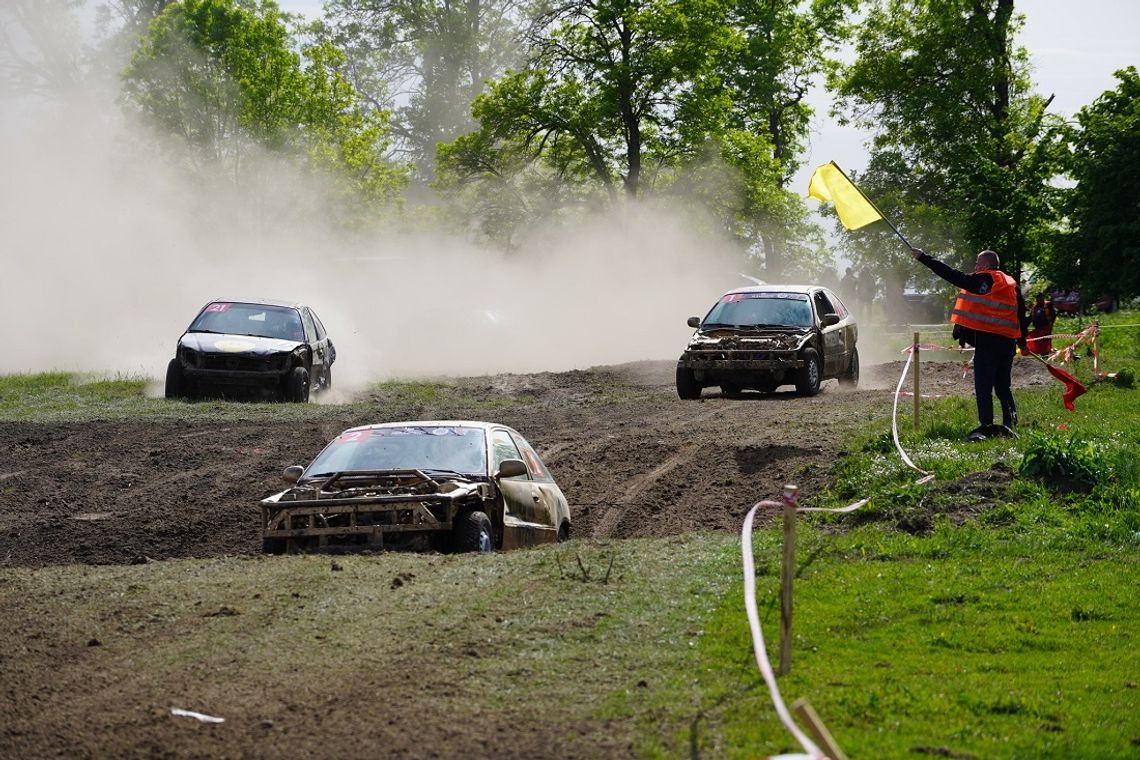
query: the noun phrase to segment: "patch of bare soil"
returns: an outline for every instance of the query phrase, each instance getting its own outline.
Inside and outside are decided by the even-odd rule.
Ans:
[[[754,501],[777,497],[785,483],[797,483],[806,500],[826,486],[847,435],[858,425],[885,427],[902,364],[867,367],[860,390],[846,390],[829,381],[819,396],[801,399],[789,387],[769,396],[747,393],[731,399],[710,388],[699,401],[680,401],[675,394],[673,362],[641,362],[581,371],[457,379],[446,400],[426,406],[374,395],[367,418],[348,416],[304,424],[125,421],[55,424],[0,422],[0,568],[35,568],[65,564],[121,564],[178,558],[259,553],[258,500],[280,489],[283,467],[308,461],[327,441],[349,425],[395,420],[484,418],[495,408],[495,419],[517,428],[537,446],[571,502],[574,537],[614,538],[673,535],[697,529],[736,531]],[[0,628],[0,715],[0,756],[140,756],[154,757],[299,756],[361,756],[414,757],[630,757],[625,727],[571,726],[553,734],[527,705],[516,715],[482,716],[476,684],[453,683],[440,659],[401,663],[378,683],[280,684],[262,691],[230,688],[225,697],[234,717],[248,716],[247,724],[227,731],[189,719],[171,720],[168,706],[152,694],[149,708],[123,674],[90,668],[99,641],[61,639],[52,629],[51,605],[78,602],[57,598],[26,600],[20,621]],[[972,382],[957,364],[924,364],[923,392],[972,396]],[[360,723],[361,715],[383,715],[394,706],[404,714],[448,719],[419,721],[414,733],[396,721]],[[1018,363],[1017,385],[1048,382],[1028,363]],[[286,724],[263,725],[266,699],[290,717]],[[1000,488],[1003,474],[996,473],[974,485]],[[209,689],[214,681],[205,673],[194,689]],[[592,737],[588,742],[567,742],[575,735]]]
[[[710,388],[698,402],[675,397],[672,362],[639,362],[577,371],[453,379],[456,391],[435,405],[413,404],[372,396],[373,415],[307,423],[243,423],[127,421],[47,424],[0,422],[0,566],[41,566],[63,564],[121,564],[161,559],[259,553],[258,500],[282,488],[280,474],[287,465],[307,462],[334,436],[348,426],[392,420],[485,418],[495,408],[495,420],[515,427],[536,445],[571,502],[574,536],[613,538],[672,535],[699,528],[736,531],[752,502],[777,496],[785,483],[797,484],[806,500],[825,486],[851,426],[877,424],[889,414],[902,363],[866,367],[859,390],[847,391],[831,380],[816,397],[798,397],[790,386],[768,396],[746,393],[731,399]],[[922,393],[972,395],[972,381],[958,364],[926,362],[922,369]],[[1049,382],[1042,368],[1021,361],[1015,365],[1015,384],[1021,387]],[[511,401],[491,408],[487,402]]]

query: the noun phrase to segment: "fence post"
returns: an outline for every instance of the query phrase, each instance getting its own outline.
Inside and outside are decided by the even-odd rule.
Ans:
[[[783,558],[781,574],[781,614],[779,674],[784,675],[790,672],[791,666],[793,596],[793,581],[795,569],[794,553],[795,543],[795,501],[798,487],[793,485],[785,485],[782,497],[783,505]]]
[[[913,336],[914,398],[914,412],[913,419],[914,431],[918,432],[919,428],[920,406],[920,372],[919,365],[920,363],[919,332],[915,332]]]

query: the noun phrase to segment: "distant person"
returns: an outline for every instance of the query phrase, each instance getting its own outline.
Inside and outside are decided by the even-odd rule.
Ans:
[[[839,285],[839,295],[847,307],[853,309],[856,305],[856,300],[857,280],[852,267],[848,267]]]
[[[860,273],[856,285],[856,298],[859,311],[861,315],[860,319],[870,321],[875,296],[877,288],[876,278],[872,273],[869,268],[864,267]]]
[[[1032,326],[1027,343],[1029,350],[1037,354],[1052,354],[1052,343],[1051,339],[1056,318],[1056,312],[1051,301],[1047,300],[1044,293],[1038,293],[1030,313],[1030,322]]]
[[[1017,409],[1011,386],[1012,363],[1017,346],[1026,347],[1028,321],[1023,297],[1015,279],[1001,270],[998,254],[987,249],[977,254],[974,273],[967,274],[933,258],[920,249],[912,248],[912,256],[943,279],[961,288],[949,319],[955,325],[953,335],[963,345],[972,345],[975,350],[973,362],[975,393],[979,426],[968,434],[967,441],[980,441],[992,436],[1010,436],[1017,423]],[[1002,409],[1002,425],[994,425],[993,394],[998,396]]]

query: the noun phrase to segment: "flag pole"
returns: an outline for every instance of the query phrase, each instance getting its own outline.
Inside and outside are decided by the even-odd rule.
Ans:
[[[878,207],[846,174],[833,159],[830,162],[840,173],[880,215],[880,217],[909,249],[914,248],[907,239],[887,217],[882,212]]]

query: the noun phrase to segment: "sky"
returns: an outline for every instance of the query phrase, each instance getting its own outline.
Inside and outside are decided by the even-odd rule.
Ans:
[[[1028,50],[1035,69],[1034,78],[1041,95],[1054,94],[1053,112],[1070,116],[1117,83],[1112,72],[1130,65],[1140,65],[1140,48],[1135,31],[1140,28],[1140,0],[1086,0],[1078,3],[1073,0],[1023,0],[1016,5],[1027,19],[1019,41]],[[860,172],[866,168],[867,154],[864,144],[867,135],[855,129],[841,127],[826,113],[830,103],[826,94],[818,90],[811,98],[817,110],[810,147],[802,169],[793,181],[793,187],[802,188],[805,196],[809,178],[815,167],[833,160],[846,170]],[[315,18],[321,15],[322,0],[277,0],[281,9]]]

